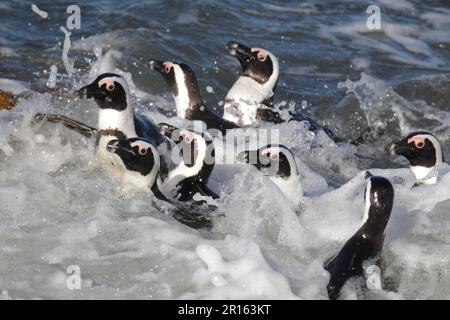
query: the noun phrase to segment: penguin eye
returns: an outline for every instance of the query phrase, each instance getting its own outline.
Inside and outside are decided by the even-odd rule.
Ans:
[[[252,48],[251,51],[257,54],[257,59],[261,62],[267,61],[266,60],[268,55],[266,51],[260,48]]]
[[[108,91],[113,91],[115,89],[115,85],[113,84],[108,84],[110,85],[106,85],[108,86],[106,87]]]
[[[267,56],[263,54],[259,53],[258,54],[257,56],[259,61],[264,62],[266,60]]]
[[[424,142],[418,142],[417,144],[416,142],[416,146],[419,150],[420,149],[424,148],[425,144]]]
[[[139,148],[139,154],[143,156],[145,156],[147,153],[148,152],[147,149],[141,148]]]

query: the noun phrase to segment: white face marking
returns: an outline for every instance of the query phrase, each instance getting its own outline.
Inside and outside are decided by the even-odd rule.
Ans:
[[[368,178],[366,185],[365,204],[365,208],[363,220],[361,226],[365,224],[367,221],[369,217],[369,213],[371,204],[371,186],[372,188],[371,182],[371,178]]]
[[[106,89],[109,91],[113,91],[115,89],[114,78],[117,78],[115,77],[113,78],[105,78],[101,80],[98,82],[98,86],[101,87],[106,84]]]
[[[155,146],[149,144],[149,152],[150,150],[153,154],[154,162],[154,166],[148,176],[148,185],[151,187],[157,178],[160,170],[160,158],[158,150],[155,147]]]
[[[207,148],[206,141],[200,135],[191,132],[197,144],[197,149],[198,153],[195,161],[196,161],[194,165],[190,167],[186,166],[182,160],[175,169],[169,172],[169,177],[170,183],[177,183],[185,178],[190,177],[197,175],[203,166],[205,158],[207,154]]]
[[[436,151],[436,165],[443,163],[443,154],[442,147],[440,143],[437,138],[430,134],[425,134],[416,136],[416,137],[422,138],[423,140],[428,139],[433,145]]]
[[[176,64],[172,64],[173,70],[174,68],[175,78],[178,90],[178,95],[174,97],[176,106],[177,116],[183,119],[187,118],[186,117],[186,112],[189,108],[190,103],[189,94],[188,90],[185,83],[185,76],[183,71],[180,66]]]

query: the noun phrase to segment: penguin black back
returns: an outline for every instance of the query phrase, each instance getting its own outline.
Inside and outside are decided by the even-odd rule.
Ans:
[[[330,279],[327,288],[329,298],[333,300],[338,298],[341,290],[344,285],[350,278],[363,275],[363,262],[369,259],[373,259],[377,260],[380,256],[384,241],[384,232],[390,217],[393,205],[394,197],[394,190],[392,185],[389,180],[383,177],[373,176],[367,171],[366,176],[365,203],[365,210],[363,223],[359,230],[346,242],[338,254],[329,260],[324,265],[324,269],[330,273]]]
[[[216,129],[225,135],[227,130],[237,128],[237,125],[224,119],[206,106],[200,95],[200,91],[196,77],[192,69],[186,64],[167,61],[151,60],[149,63],[151,69],[160,73],[166,81],[171,90],[175,100],[177,115],[181,118],[189,120],[194,120],[203,121],[206,125],[208,129]]]

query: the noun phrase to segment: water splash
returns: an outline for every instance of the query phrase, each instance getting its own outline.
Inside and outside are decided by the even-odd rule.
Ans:
[[[75,73],[74,72],[73,62],[71,62],[68,56],[69,51],[71,47],[71,42],[70,38],[71,34],[65,27],[61,26],[60,30],[64,33],[65,37],[63,45],[62,59],[68,75],[71,76]]]
[[[48,18],[48,13],[45,11],[41,10],[36,6],[38,5],[32,4],[31,8],[33,12],[40,16],[41,18],[46,19]]]

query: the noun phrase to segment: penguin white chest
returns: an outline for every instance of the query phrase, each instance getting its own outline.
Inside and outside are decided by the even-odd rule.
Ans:
[[[273,95],[272,91],[267,89],[249,77],[240,77],[235,83],[228,93],[224,107],[224,119],[239,124],[237,125],[245,126],[255,124],[257,112],[261,102],[269,98]]]
[[[106,149],[108,142],[117,138],[113,136],[101,136],[98,143],[96,151],[96,157],[102,167],[105,167],[107,170],[120,175],[123,175],[127,170],[121,158],[116,154],[110,152]]]
[[[278,177],[271,177],[272,182],[279,188],[286,197],[286,199],[291,207],[295,209],[300,207],[303,196],[303,190],[299,180],[298,176],[292,176],[287,179],[282,178]]]

